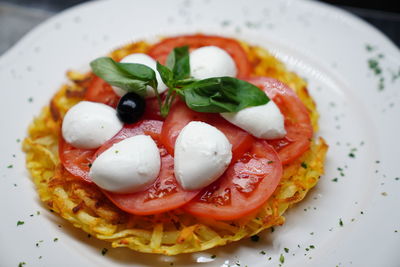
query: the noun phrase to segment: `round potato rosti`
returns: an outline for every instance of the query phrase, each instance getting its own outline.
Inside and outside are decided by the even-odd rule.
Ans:
[[[267,228],[284,223],[285,219],[282,215],[290,206],[302,200],[310,189],[315,186],[323,172],[325,155],[328,147],[322,138],[312,139],[310,148],[292,163],[284,165],[282,178],[271,198],[256,212],[237,220],[221,221],[193,216],[179,209],[155,215],[140,216],[127,213],[116,207],[95,185],[86,183],[68,173],[60,162],[58,151],[61,124],[64,115],[70,107],[83,99],[86,90],[93,77],[91,73],[84,74],[70,71],[66,73],[71,83],[63,85],[29,127],[28,136],[23,143],[23,148],[26,153],[26,163],[41,199],[48,207],[79,228],[102,240],[112,242],[112,247],[127,247],[141,252],[173,255],[205,250],[254,235]],[[308,93],[305,81],[294,73],[287,70],[284,65],[267,51],[259,47],[254,47],[242,42],[241,43],[253,68],[252,76],[265,76],[277,79],[285,83],[294,90],[308,110],[314,131],[318,129],[318,115],[314,101]],[[117,49],[109,55],[117,61],[132,53],[146,53],[151,45],[145,42],[137,42]]]

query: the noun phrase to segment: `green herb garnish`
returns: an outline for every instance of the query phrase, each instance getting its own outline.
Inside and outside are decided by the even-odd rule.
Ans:
[[[283,264],[285,260],[285,258],[283,254],[281,254],[279,258],[280,263]]]
[[[18,221],[17,224],[17,226],[23,225],[24,223],[24,221]]]
[[[157,70],[163,82],[167,85],[168,89],[166,95],[162,99],[158,92],[156,74],[154,70],[142,64],[126,63],[119,63],[110,58],[106,57],[98,58],[90,63],[93,73],[100,77],[111,85],[116,86],[130,92],[134,92],[143,97],[146,96],[147,86],[151,87],[156,95],[162,116],[166,117],[175,98],[179,96],[186,104],[190,109],[200,112],[220,113],[227,112],[237,112],[248,107],[262,105],[268,103],[269,99],[264,92],[257,87],[245,81],[230,77],[219,77],[197,80],[190,76],[190,71],[189,48],[186,46],[174,48],[168,56],[166,66],[157,62]]]

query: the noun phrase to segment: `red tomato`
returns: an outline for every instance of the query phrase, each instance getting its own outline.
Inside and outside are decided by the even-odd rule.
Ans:
[[[295,92],[286,85],[275,79],[264,77],[255,77],[247,79],[247,81],[257,86],[266,92],[269,97],[276,103],[285,118],[285,128],[287,132],[286,136],[284,138],[273,140],[268,140],[268,143],[273,146],[278,153],[283,165],[289,163],[301,156],[310,147],[310,141],[313,135],[313,130],[308,110],[298,97]]]
[[[108,84],[102,79],[94,75],[94,76],[88,88],[84,97],[84,100],[95,102],[103,103],[113,107],[117,106],[119,100],[119,96],[116,95],[113,90],[111,86]]]
[[[143,191],[129,194],[117,194],[103,190],[107,197],[117,206],[121,209],[129,213],[140,215],[147,215],[159,213],[178,208],[192,199],[198,194],[199,190],[191,191],[187,191],[183,190],[176,180],[174,174],[174,159],[163,147],[159,145],[161,158],[161,167],[159,175],[157,179],[150,187]],[[108,141],[96,152],[95,157],[100,154],[114,144],[126,138],[140,134],[145,134],[149,135],[157,142],[159,142],[162,125],[162,121],[149,120],[145,120],[138,123],[124,127],[117,135]]]
[[[62,163],[66,170],[70,172],[74,176],[82,178],[86,182],[92,183],[92,182],[88,175],[93,156],[97,149],[82,149],[76,148],[69,144],[60,136],[59,145],[59,156]]]
[[[164,64],[169,53],[176,47],[187,45],[193,49],[205,46],[216,46],[224,50],[229,53],[234,60],[236,64],[238,72],[238,77],[247,77],[251,73],[252,67],[245,51],[242,47],[239,42],[234,39],[208,35],[197,34],[195,35],[191,35],[181,36],[163,39],[162,41],[152,46],[148,52],[148,54],[161,63]]]
[[[215,182],[203,189],[195,199],[184,206],[184,210],[194,215],[221,220],[233,220],[244,216],[256,210],[265,203],[265,202],[272,194],[279,183],[282,175],[282,165],[277,154],[273,148],[264,141],[258,140],[253,143],[253,147],[236,162],[230,166],[224,174]]]
[[[184,102],[177,101],[172,107],[164,123],[161,135],[161,141],[172,156],[174,152],[175,141],[183,127],[192,121],[200,121],[205,122],[214,126],[224,133],[232,145],[233,161],[237,159],[250,148],[254,139],[251,135],[226,121],[219,114],[211,113],[204,113],[196,112],[188,108]]]

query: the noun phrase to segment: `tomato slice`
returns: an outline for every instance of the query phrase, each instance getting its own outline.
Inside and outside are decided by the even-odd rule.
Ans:
[[[65,169],[73,175],[80,178],[89,183],[93,183],[92,182],[89,176],[89,171],[92,161],[93,156],[97,149],[82,149],[76,148],[69,144],[64,140],[61,135],[59,142],[59,156],[62,163]]]
[[[283,83],[273,78],[261,77],[248,78],[247,81],[257,86],[261,89],[266,92],[269,97],[276,103],[285,118],[285,128],[287,132],[286,136],[284,138],[273,140],[268,140],[268,143],[273,146],[278,153],[283,165],[284,164],[290,163],[303,154],[310,146],[311,139],[313,135],[313,130],[308,110],[298,97],[295,92]]]
[[[278,155],[272,147],[262,140],[258,140],[253,143],[252,148],[241,157],[238,161],[231,165],[223,175],[218,180],[202,190],[194,200],[183,206],[184,210],[193,215],[221,220],[233,220],[244,216],[258,209],[272,194],[279,183],[282,175],[282,165]]]
[[[176,47],[187,45],[193,49],[205,46],[216,46],[224,50],[229,53],[234,60],[236,64],[238,72],[238,77],[247,77],[251,73],[252,67],[250,62],[245,51],[238,41],[234,40],[234,39],[217,36],[205,35],[199,34],[194,35],[190,35],[173,37],[164,39],[160,42],[155,44],[149,49],[148,54],[161,63],[164,64],[169,53]]]
[[[172,107],[164,123],[161,135],[161,141],[164,145],[169,153],[173,156],[174,152],[175,142],[181,130],[191,121],[201,121],[212,125],[224,133],[232,145],[233,161],[237,159],[252,146],[254,139],[251,135],[223,119],[219,114],[211,113],[204,113],[196,112],[188,108],[185,103],[177,100]]]
[[[156,181],[144,191],[128,194],[117,194],[103,190],[106,196],[119,208],[129,213],[140,215],[147,215],[159,213],[178,208],[188,202],[196,196],[200,190],[190,191],[185,191],[177,182],[174,175],[174,159],[159,142],[162,125],[162,121],[149,120],[145,120],[138,123],[124,127],[117,135],[108,141],[95,153],[95,157],[100,154],[114,144],[126,138],[140,134],[146,134],[151,136],[158,143],[161,157],[161,167],[159,175]]]
[[[163,124],[163,122],[158,120],[143,120],[133,124],[125,124],[123,128],[112,138],[106,142],[99,148],[97,150],[94,154],[93,160],[102,153],[114,144],[127,138],[143,134],[151,136],[154,141],[159,142],[161,136],[161,132]]]
[[[119,96],[115,94],[111,86],[102,79],[100,77],[93,75],[92,81],[91,81],[84,97],[84,100],[101,103],[106,104],[115,108],[117,105],[119,100]]]

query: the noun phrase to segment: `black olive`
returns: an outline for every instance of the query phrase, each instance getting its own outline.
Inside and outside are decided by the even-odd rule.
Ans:
[[[117,114],[120,120],[125,123],[133,123],[137,121],[141,118],[144,113],[146,104],[145,100],[142,97],[135,93],[131,92],[130,92],[121,97],[119,101],[117,108]]]

